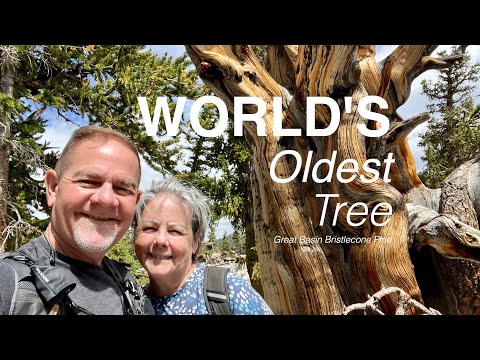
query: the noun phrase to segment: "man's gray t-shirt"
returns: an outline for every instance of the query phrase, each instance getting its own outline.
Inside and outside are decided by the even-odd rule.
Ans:
[[[55,266],[59,266],[67,270],[64,275],[68,280],[72,280],[77,286],[68,294],[75,304],[94,314],[103,315],[124,315],[122,291],[117,283],[102,267],[73,259],[56,252]],[[50,264],[50,246],[43,237],[39,237],[22,246],[19,250],[21,250],[39,264],[46,265]],[[14,275],[11,269],[6,270],[9,266],[0,261],[0,314],[8,314],[10,307],[11,299],[2,298],[2,294],[7,294],[11,292],[4,288],[10,284],[14,283],[11,277]]]

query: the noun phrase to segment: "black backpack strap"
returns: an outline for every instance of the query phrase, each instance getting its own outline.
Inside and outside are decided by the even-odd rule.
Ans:
[[[204,279],[204,297],[208,313],[212,315],[231,315],[231,310],[230,310],[228,293],[227,282],[227,274],[229,270],[228,268],[213,266],[205,266]]]
[[[129,315],[154,315],[155,312],[149,299],[146,295],[143,289],[136,281],[133,275],[124,264],[105,257],[103,263],[107,271],[117,283],[122,291],[125,302],[125,313]]]
[[[5,263],[11,266],[14,270],[16,274],[17,280],[19,281],[30,275],[30,270],[29,266],[25,263],[26,257],[21,252],[16,251],[6,252],[0,254],[0,261],[5,259],[9,259]]]
[[[13,255],[10,253],[2,253],[0,256],[1,265],[0,268],[0,284],[1,298],[4,303],[0,302],[2,304],[1,315],[12,315],[14,310],[15,300],[18,288],[18,283],[22,275],[19,274],[17,269],[18,267],[16,262],[10,259]],[[30,271],[25,265],[27,273],[27,277]],[[9,260],[2,261],[7,258]]]
[[[76,285],[73,281],[66,280],[65,269],[49,265],[37,265],[37,263],[25,254],[21,253],[24,257],[23,259],[19,256],[15,257],[16,260],[23,262],[30,267],[34,284],[39,294],[45,303],[51,306],[61,301],[65,298],[68,298],[68,293],[74,289]]]
[[[35,313],[41,312],[41,303],[34,305],[35,300],[22,297],[21,300],[17,299],[17,291],[19,287],[19,282],[23,280],[27,281],[27,277],[33,284],[37,295],[45,305],[47,309],[51,308],[56,304],[64,303],[69,305],[71,302],[68,293],[75,288],[76,284],[72,281],[68,281],[64,275],[64,269],[49,265],[39,265],[26,254],[18,251],[3,255],[0,259],[7,259],[11,261],[10,265],[14,271],[15,275],[15,281],[14,292],[12,298],[12,305],[18,306],[20,313],[29,309]],[[10,307],[10,314],[14,310],[13,306]],[[19,300],[20,302],[15,304]]]

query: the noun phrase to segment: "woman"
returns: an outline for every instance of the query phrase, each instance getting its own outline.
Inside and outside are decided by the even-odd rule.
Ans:
[[[151,300],[157,315],[191,314],[195,315],[208,314],[203,291],[205,266],[194,262],[207,228],[210,218],[210,213],[207,198],[196,189],[173,178],[169,178],[153,185],[151,190],[143,192],[136,209],[135,244],[136,255],[148,273],[150,281],[145,290]],[[259,294],[240,276],[229,270],[227,274],[228,295],[231,313],[235,315],[246,314],[272,314],[271,310]]]

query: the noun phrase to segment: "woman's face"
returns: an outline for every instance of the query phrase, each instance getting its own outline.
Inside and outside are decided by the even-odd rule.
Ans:
[[[177,196],[169,193],[161,193],[148,204],[142,214],[140,227],[136,229],[135,238],[135,252],[140,262],[149,274],[150,278],[158,279],[167,284],[177,284],[181,286],[189,274],[192,267],[192,256],[198,248],[198,243],[194,238],[190,212]]]

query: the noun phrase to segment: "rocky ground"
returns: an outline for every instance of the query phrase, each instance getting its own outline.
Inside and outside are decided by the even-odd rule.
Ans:
[[[203,254],[198,257],[198,262],[207,265],[213,265],[222,267],[226,267],[235,272],[241,276],[249,283],[251,283],[247,270],[246,265],[245,259],[245,255],[238,255],[231,253],[227,255],[218,253],[214,253],[209,256]],[[140,284],[145,285],[148,283],[148,275],[143,267],[136,271],[135,275],[138,280]]]

